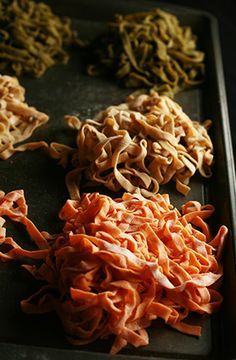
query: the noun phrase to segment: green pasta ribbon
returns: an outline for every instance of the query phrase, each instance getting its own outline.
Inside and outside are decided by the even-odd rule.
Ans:
[[[43,3],[39,3],[29,0],[2,0],[0,3],[0,72],[13,72],[18,76],[24,73],[28,73],[34,76],[38,77],[42,76],[47,69],[57,63],[67,63],[69,58],[68,53],[64,50],[64,46],[70,45],[76,42],[76,33],[72,30],[70,18],[60,18],[54,14],[49,6]]]
[[[146,87],[153,88],[160,93],[171,96],[183,89],[201,83],[204,77],[204,53],[196,49],[196,37],[193,35],[190,27],[181,27],[176,16],[156,8],[149,12],[131,14],[127,15],[116,15],[114,22],[109,25],[109,31],[93,41],[90,46],[94,63],[89,65],[87,70],[89,75],[94,75],[108,72],[112,72],[126,87],[137,88]]]

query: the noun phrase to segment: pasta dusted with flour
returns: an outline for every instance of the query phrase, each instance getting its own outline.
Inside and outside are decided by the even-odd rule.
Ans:
[[[0,75],[0,159],[4,160],[8,158],[16,152],[23,151],[27,149],[33,150],[42,147],[47,147],[47,144],[43,141],[28,143],[15,147],[16,144],[30,137],[35,129],[48,121],[48,116],[44,113],[37,111],[34,107],[30,107],[25,103],[24,88],[19,83],[17,79],[13,77]]]
[[[80,175],[94,183],[101,184],[113,191],[124,190],[132,193],[139,192],[148,198],[159,191],[159,185],[167,183],[172,179],[176,182],[176,189],[183,194],[187,194],[190,189],[188,185],[191,178],[198,169],[202,176],[207,177],[211,175],[210,167],[213,159],[213,145],[207,132],[208,122],[202,124],[192,120],[184,113],[179,105],[166,96],[160,96],[153,91],[148,95],[144,94],[136,97],[132,96],[128,97],[127,102],[117,106],[111,106],[97,115],[94,120],[87,119],[84,123],[75,117],[66,116],[66,120],[70,126],[78,130],[77,139],[78,149],[73,152],[72,163],[75,168],[67,175],[67,184],[72,197],[79,197]],[[51,143],[51,155],[64,161],[66,156],[74,151],[66,147],[62,147],[58,144]]]

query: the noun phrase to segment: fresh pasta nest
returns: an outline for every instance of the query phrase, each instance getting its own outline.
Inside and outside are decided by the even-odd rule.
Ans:
[[[190,201],[182,206],[182,214],[170,204],[168,195],[157,195],[147,200],[141,195],[124,194],[122,198],[113,200],[107,196],[96,193],[86,194],[78,201],[68,200],[60,212],[60,217],[65,223],[62,233],[53,236],[45,232],[40,232],[27,217],[27,207],[22,189],[6,194],[0,191],[0,222],[1,244],[6,245],[4,252],[0,252],[0,261],[20,260],[23,265],[36,279],[44,282],[37,292],[21,303],[22,310],[27,313],[44,313],[54,310],[58,315],[64,327],[68,340],[75,345],[88,344],[100,338],[105,339],[111,334],[115,336],[111,351],[114,355],[129,343],[136,347],[147,345],[149,340],[146,328],[150,326],[152,321],[159,318],[172,327],[184,333],[199,336],[202,327],[184,322],[190,313],[210,314],[220,306],[223,298],[217,290],[217,283],[222,275],[220,258],[228,229],[222,225],[213,239],[205,220],[212,215],[214,208],[210,205],[201,206],[198,201]],[[31,251],[23,249],[10,237],[6,236],[3,216],[26,225],[27,231],[39,249]],[[30,265],[26,263],[25,258],[32,259]]]
[[[197,170],[204,177],[209,177],[211,173],[210,167],[213,160],[213,146],[207,131],[209,120],[202,124],[192,120],[186,115],[178,104],[166,96],[161,96],[154,91],[149,93],[136,96],[129,96],[126,103],[116,106],[111,106],[98,114],[93,121],[89,119],[84,122],[73,116],[67,116],[66,121],[72,127],[78,130],[77,137],[77,150],[69,149],[54,143],[51,144],[51,155],[64,161],[69,152],[73,152],[72,163],[75,168],[67,176],[67,185],[73,198],[79,197],[79,188],[82,175],[93,184],[100,184],[115,192],[121,189],[132,193],[139,192],[144,196],[149,197],[158,192],[160,184],[167,184],[171,179],[175,181],[177,190],[183,194],[187,194],[190,189],[188,183]]]
[[[137,13],[125,15],[117,15],[106,33],[94,40],[91,45],[92,54],[90,58],[95,62],[88,66],[88,73],[91,75],[108,71],[112,73],[128,87],[137,88],[144,87],[155,88],[159,93],[166,94],[170,96],[183,89],[201,83],[204,77],[204,53],[198,50],[197,45],[196,37],[192,32],[191,28],[187,26],[181,26],[177,17],[172,14],[157,8],[147,12]]]
[[[70,55],[66,52],[65,47],[76,42],[76,35],[73,31],[71,25],[71,20],[65,17],[61,18],[55,15],[52,11],[50,7],[42,2],[37,2],[29,0],[12,0],[10,1],[0,1],[0,50],[1,54],[0,61],[0,71],[9,71],[13,72],[18,76],[24,73],[30,74],[36,77],[42,76],[47,69],[53,65],[59,63],[67,63]]]
[[[47,144],[43,141],[34,142],[15,146],[17,144],[25,140],[31,136],[34,130],[48,121],[48,116],[44,113],[40,112],[33,107],[30,107],[25,101],[25,91],[16,78],[4,75],[0,75],[0,159],[4,160],[8,158],[16,152],[24,151],[27,149],[33,150],[42,147],[47,147]]]

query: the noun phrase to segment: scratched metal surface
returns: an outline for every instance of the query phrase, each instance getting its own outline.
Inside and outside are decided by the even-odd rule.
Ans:
[[[109,350],[112,339],[96,342],[80,348],[73,348],[65,339],[62,327],[54,314],[27,316],[21,312],[19,302],[31,294],[39,285],[16,264],[0,264],[0,355],[0,359],[31,359],[33,355],[37,360],[66,358],[94,359],[95,355],[98,359],[109,358],[105,355]],[[124,101],[130,90],[119,87],[112,79],[102,78],[89,78],[83,71],[83,56],[80,50],[74,50],[68,65],[59,65],[49,69],[43,77],[37,80],[25,77],[19,79],[26,90],[27,102],[50,115],[50,121],[35,132],[31,140],[56,141],[74,145],[75,133],[67,128],[62,120],[65,114],[77,114],[83,119],[90,117],[106,106]],[[176,192],[173,183],[161,188],[161,192],[169,192],[172,202],[178,207],[189,198],[203,202],[210,201],[216,206],[215,227],[220,223],[230,226],[230,208],[231,200],[229,192],[228,179],[225,174],[226,163],[225,159],[224,136],[222,132],[222,117],[220,113],[220,105],[214,63],[214,54],[210,29],[211,19],[204,14],[184,10],[168,5],[167,10],[179,15],[184,23],[191,25],[199,35],[202,46],[206,52],[208,69],[207,86],[189,90],[177,95],[176,99],[192,119],[201,120],[210,117],[215,120],[211,133],[214,142],[216,162],[213,179],[205,181],[196,175],[191,181],[191,191],[186,198]],[[60,230],[61,225],[57,218],[58,212],[68,196],[64,181],[65,170],[60,167],[42,151],[36,151],[16,155],[4,162],[0,162],[0,188],[5,191],[24,188],[29,208],[30,217],[40,229],[55,232]],[[171,358],[204,359],[217,358],[225,345],[223,335],[229,326],[226,319],[224,309],[210,319],[199,316],[191,319],[194,324],[203,324],[203,333],[200,339],[182,334],[155,321],[148,331],[150,335],[150,344],[143,349],[126,348],[113,359],[152,359]],[[143,10],[158,5],[158,2],[142,1],[138,4],[133,1],[128,2],[120,1],[109,5],[107,1],[103,1],[107,11],[99,12],[99,7],[90,13],[90,7],[96,3],[92,1],[79,3],[62,1],[56,5],[52,1],[52,5],[59,14],[64,12],[75,18],[74,23],[80,30],[81,37],[94,36],[104,28],[104,21],[111,18],[113,12],[125,12]],[[16,235],[21,243],[29,247],[29,240],[24,231],[9,224],[11,233]],[[229,267],[225,273],[229,273],[233,262],[231,245],[227,245],[226,254]],[[227,288],[230,284],[224,287],[227,298]]]

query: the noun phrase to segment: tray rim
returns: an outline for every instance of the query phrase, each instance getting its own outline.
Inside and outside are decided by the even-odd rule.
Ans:
[[[229,188],[230,202],[231,226],[232,241],[234,253],[234,263],[236,263],[236,221],[233,220],[236,219],[236,178],[234,157],[230,124],[226,92],[224,71],[223,68],[222,52],[221,49],[219,31],[219,26],[218,21],[216,17],[208,13],[205,13],[210,20],[211,32],[216,35],[212,37],[215,56],[216,68],[217,86],[218,90],[222,121],[223,139],[225,152],[226,164],[227,175]],[[235,268],[236,271],[236,265]]]
[[[236,219],[236,177],[234,157],[228,107],[223,63],[219,30],[219,23],[217,17],[207,11],[169,2],[150,0],[144,0],[148,6],[153,4],[153,7],[162,7],[165,9],[169,8],[175,10],[188,12],[195,16],[201,16],[207,18],[209,22],[212,39],[213,51],[215,55],[214,62],[215,60],[217,86],[216,85],[219,96],[219,106],[221,111],[222,125],[222,138],[225,151],[226,167],[229,190],[230,220],[231,228],[230,228],[233,251],[234,263],[236,264],[236,221],[233,220]],[[59,360],[63,359],[74,360],[80,357],[86,360],[91,360],[96,356],[98,360],[111,358],[110,353],[92,352],[81,350],[77,347],[72,351],[72,349],[64,349],[52,347],[29,345],[0,341],[0,354],[7,356],[2,360],[32,360],[33,352],[37,351],[37,360],[43,360],[46,358],[49,360],[58,360],[58,355],[62,355]],[[151,356],[143,355],[138,356],[134,354],[118,354],[111,357],[115,360],[127,360],[127,358],[141,360],[163,360],[168,359],[177,360],[177,358],[171,356]],[[51,6],[56,5],[53,0],[43,0]],[[187,358],[184,354],[177,357],[179,360]],[[68,3],[72,2],[76,3],[76,0],[69,0]],[[235,276],[236,274],[236,266],[235,267]],[[230,357],[233,360],[236,358]]]

